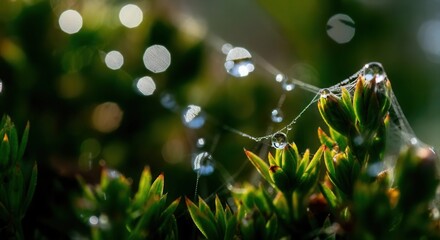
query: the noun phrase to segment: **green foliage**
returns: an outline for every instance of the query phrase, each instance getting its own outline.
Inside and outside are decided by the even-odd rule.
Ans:
[[[322,117],[329,128],[329,135],[319,127],[318,137],[322,145],[311,157],[308,149],[301,156],[295,143],[289,144],[283,149],[276,149],[274,155],[269,153],[267,162],[252,152],[245,150],[246,156],[259,173],[265,183],[256,188],[248,184],[232,193],[236,209],[231,216],[230,207],[225,207],[230,217],[218,219],[218,212],[225,212],[216,197],[216,214],[212,213],[207,204],[200,198],[198,207],[187,199],[187,207],[194,222],[205,237],[209,239],[227,239],[222,226],[236,223],[234,237],[241,239],[275,239],[286,238],[309,239],[415,239],[419,238],[436,239],[440,237],[440,232],[435,228],[437,220],[429,214],[431,208],[435,212],[438,206],[431,205],[438,185],[436,166],[437,156],[430,148],[421,144],[412,144],[395,159],[397,166],[378,173],[374,169],[383,164],[389,123],[389,111],[391,104],[391,86],[388,79],[378,82],[374,78],[368,81],[359,75],[353,96],[343,87],[340,96],[324,89],[317,105]]]
[[[106,169],[102,170],[100,185],[93,186],[87,185],[81,177],[78,177],[82,187],[82,196],[77,198],[74,205],[76,213],[81,220],[90,227],[91,235],[91,239],[175,239],[177,236],[177,225],[174,213],[181,199],[174,200],[171,204],[167,204],[167,194],[163,194],[164,186],[164,178],[163,174],[159,175],[152,183],[152,177],[149,168],[145,167],[143,171],[139,183],[139,188],[133,198],[130,197],[130,182],[122,175],[114,170]]]
[[[2,116],[0,134],[2,138],[0,145],[0,235],[7,238],[24,239],[21,222],[25,215],[34,194],[37,180],[37,166],[36,162],[30,163],[23,161],[24,152],[27,144],[29,132],[29,122],[27,125],[22,136],[21,141],[19,141],[17,131],[9,116]]]

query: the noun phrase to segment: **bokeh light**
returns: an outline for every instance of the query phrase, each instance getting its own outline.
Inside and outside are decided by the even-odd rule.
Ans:
[[[132,4],[128,4],[124,6],[120,9],[119,15],[119,19],[120,21],[125,27],[130,28],[134,28],[140,25],[143,19],[143,13],[141,9],[136,5]]]
[[[82,27],[83,23],[83,21],[82,17],[79,12],[70,9],[65,11],[60,15],[59,20],[59,25],[62,31],[69,34],[73,34],[79,32]]]
[[[152,95],[156,89],[156,85],[154,81],[151,77],[147,76],[145,76],[137,80],[136,86],[139,92],[144,95],[147,96]]]
[[[170,66],[171,62],[171,55],[167,48],[161,45],[154,45],[149,47],[148,47],[144,53],[143,57],[143,61],[146,68],[152,72],[154,73],[158,73],[163,72]]]
[[[440,61],[440,20],[428,20],[421,25],[418,34],[418,40],[421,47],[428,56],[430,56],[432,60]]]
[[[92,115],[92,124],[95,129],[106,134],[115,130],[119,127],[123,117],[123,112],[119,106],[119,105],[113,102],[107,102],[100,104],[94,108]]]
[[[354,37],[355,33],[355,24],[352,18],[349,16],[345,14],[335,14],[328,20],[327,25],[327,33],[331,39],[332,38],[336,43],[342,44],[350,42],[353,37]]]
[[[118,51],[111,51],[107,53],[105,57],[105,63],[107,67],[113,70],[117,70],[121,68],[124,62],[124,58],[122,54]]]

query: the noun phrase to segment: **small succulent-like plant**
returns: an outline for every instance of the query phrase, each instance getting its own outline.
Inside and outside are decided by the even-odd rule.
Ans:
[[[0,125],[0,135],[1,139],[0,146],[0,235],[7,239],[24,239],[21,223],[31,202],[35,190],[37,179],[37,166],[36,162],[32,163],[27,163],[23,158],[28,139],[29,131],[29,123],[27,124],[20,142],[17,131],[9,116],[3,116]]]
[[[78,177],[82,187],[82,196],[76,199],[74,206],[78,217],[86,224],[90,227],[91,235],[91,239],[175,239],[178,235],[177,225],[174,213],[179,203],[180,199],[175,200],[169,204],[167,202],[167,194],[163,194],[164,186],[164,178],[163,174],[159,175],[152,183],[152,177],[149,168],[145,167],[140,178],[138,190],[132,199],[130,182],[121,174],[117,171],[105,168],[102,171],[100,185],[93,186],[87,185],[81,177]]]
[[[269,153],[267,162],[252,152],[245,150],[247,157],[262,177],[263,183],[257,188],[246,183],[239,191],[232,191],[236,211],[231,211],[228,205],[224,211],[217,197],[215,202],[216,213],[211,212],[207,204],[200,198],[198,207],[187,199],[187,206],[194,222],[205,237],[209,239],[229,239],[233,236],[239,239],[274,239],[287,238],[310,239],[413,239],[417,238],[436,239],[440,238],[440,233],[429,209],[437,209],[432,203],[439,182],[436,170],[437,156],[432,149],[421,144],[411,144],[395,159],[397,163],[395,168],[376,170],[383,166],[388,129],[390,124],[389,112],[392,100],[391,85],[379,63],[372,63],[366,66],[365,71],[358,76],[353,94],[342,86],[338,95],[324,89],[318,102],[318,108],[328,128],[328,134],[319,127],[318,137],[322,145],[312,156],[307,149],[301,157],[295,143],[287,144],[284,148],[276,149],[274,155]]]

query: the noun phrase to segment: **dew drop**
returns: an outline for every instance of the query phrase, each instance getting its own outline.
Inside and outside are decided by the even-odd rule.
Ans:
[[[282,111],[280,110],[282,109],[277,108],[275,109],[273,109],[271,113],[271,120],[276,123],[279,123],[283,121],[284,115]]]
[[[275,76],[275,80],[280,83],[284,81],[286,78],[286,76],[284,74],[280,73]]]
[[[244,48],[240,47],[236,47],[234,48],[233,48],[227,53],[226,60],[224,65],[227,72],[231,75],[235,77],[244,77],[249,75],[249,73],[253,72],[255,68],[253,64],[251,59],[252,57],[248,50]]]
[[[292,124],[290,124],[286,126],[287,131],[291,131],[293,128]]]
[[[199,149],[200,148],[204,147],[206,142],[204,138],[199,138],[196,143],[196,145]]]
[[[182,121],[185,126],[189,128],[196,129],[197,129],[203,126],[205,122],[205,117],[200,106],[194,105],[188,105],[184,110],[182,113]]]
[[[320,92],[320,97],[323,98],[327,98],[331,93],[328,89],[322,89]]]
[[[211,155],[207,152],[200,152],[202,153],[195,154],[192,162],[194,171],[202,176],[206,176],[212,174],[214,171],[214,160]]]
[[[295,84],[293,79],[285,78],[282,83],[282,88],[286,91],[291,91],[295,88]]]
[[[329,19],[327,23],[327,33],[331,39],[332,38],[336,43],[343,44],[349,42],[354,37],[355,31],[355,23],[352,18],[345,14],[336,14]]]
[[[2,93],[3,89],[3,83],[1,79],[0,80],[0,93]]]
[[[120,178],[121,176],[122,178],[122,174],[116,170],[112,169],[108,169],[107,171],[107,175],[109,179],[115,180]]]
[[[281,132],[278,132],[273,135],[271,140],[272,142],[272,147],[276,148],[277,149],[284,149],[288,143],[287,142],[287,137],[285,133]]]
[[[366,64],[363,69],[363,74],[366,81],[370,81],[375,78],[376,83],[378,83],[383,82],[386,78],[386,74],[381,64],[377,62],[373,62]]]

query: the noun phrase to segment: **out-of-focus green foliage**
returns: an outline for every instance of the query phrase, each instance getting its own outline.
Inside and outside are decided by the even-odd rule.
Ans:
[[[27,124],[20,141],[16,129],[10,117],[5,114],[0,123],[0,136],[2,136],[2,140],[0,144],[0,235],[7,239],[23,239],[24,235],[22,227],[22,221],[32,200],[37,182],[37,165],[35,161],[33,164],[23,160],[24,154],[28,140],[29,130],[29,123]]]
[[[167,203],[167,194],[163,194],[164,186],[164,177],[161,173],[152,183],[152,177],[149,168],[144,168],[139,181],[139,188],[135,195],[131,198],[131,184],[125,177],[115,170],[107,169],[102,169],[100,185],[92,186],[88,185],[81,177],[80,180],[82,188],[82,196],[76,197],[73,204],[77,215],[90,229],[90,238],[98,240],[101,239],[177,239],[178,233],[176,219],[173,214],[179,204],[180,198],[171,203]]]

